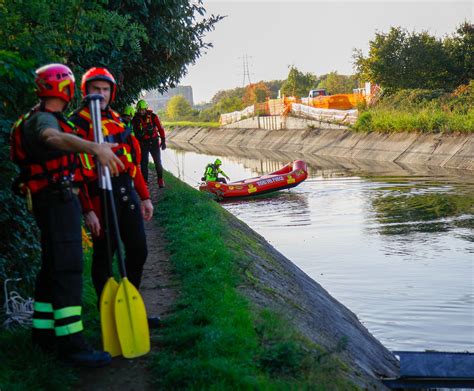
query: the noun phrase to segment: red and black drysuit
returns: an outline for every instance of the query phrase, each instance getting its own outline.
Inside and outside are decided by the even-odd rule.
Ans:
[[[148,184],[148,168],[149,154],[151,154],[154,162],[158,181],[162,184],[163,173],[163,169],[161,161],[161,153],[160,146],[166,145],[165,131],[157,115],[150,110],[147,110],[143,116],[138,113],[137,112],[132,120],[133,130],[138,140],[139,140],[142,153],[141,162],[141,169],[145,180]]]
[[[115,202],[120,234],[125,250],[125,262],[128,278],[135,287],[139,288],[143,271],[143,267],[147,257],[147,246],[140,200],[150,199],[149,192],[139,167],[140,157],[140,145],[127,126],[121,120],[119,114],[109,108],[102,110],[102,128],[104,135],[104,141],[120,144],[113,149],[126,168],[116,177],[112,177],[113,194]],[[94,158],[86,154],[80,154],[85,177],[89,179],[86,186],[88,190],[82,193],[81,202],[84,214],[93,210],[99,219],[101,226],[101,233],[99,237],[93,237],[92,279],[98,299],[109,276],[106,238],[104,232],[104,222],[105,218],[96,167]],[[86,140],[93,141],[94,135],[89,108],[84,107],[77,110],[70,119],[78,129],[78,134]],[[112,241],[112,255],[117,249],[115,235],[111,235]],[[109,222],[113,221],[109,214]]]
[[[75,339],[83,329],[81,314],[82,279],[83,263],[81,224],[81,209],[77,194],[83,179],[78,155],[51,148],[45,144],[41,137],[42,132],[50,127],[61,132],[75,134],[75,127],[60,113],[46,111],[43,106],[37,106],[19,119],[12,129],[11,138],[11,158],[20,168],[20,176],[15,182],[15,188],[17,192],[28,196],[32,203],[32,210],[41,233],[42,263],[36,279],[34,311],[32,323],[33,341],[43,346],[54,345],[55,336],[61,339],[58,346],[67,346],[72,335]]]

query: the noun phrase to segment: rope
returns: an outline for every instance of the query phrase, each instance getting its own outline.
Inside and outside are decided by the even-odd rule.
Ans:
[[[12,330],[18,327],[24,327],[31,326],[32,320],[34,299],[30,298],[25,299],[20,296],[18,292],[12,290],[8,294],[7,283],[10,281],[17,282],[21,280],[21,278],[17,279],[6,279],[4,283],[5,302],[4,305],[6,319],[3,323],[3,327],[8,330]]]

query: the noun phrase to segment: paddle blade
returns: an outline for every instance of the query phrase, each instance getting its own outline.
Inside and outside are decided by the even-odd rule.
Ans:
[[[110,277],[106,283],[101,294],[100,301],[100,316],[102,335],[103,346],[104,350],[110,353],[113,358],[122,354],[117,332],[114,307],[115,307],[115,300],[119,285],[114,279],[113,277]]]
[[[127,358],[135,358],[147,354],[150,350],[150,340],[148,324],[145,306],[142,298],[137,289],[129,282],[127,278],[123,278],[119,286],[115,301],[115,317],[118,335],[122,351],[123,356]]]

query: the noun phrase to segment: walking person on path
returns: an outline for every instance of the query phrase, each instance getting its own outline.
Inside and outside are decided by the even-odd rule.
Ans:
[[[157,176],[157,180],[159,188],[164,188],[165,186],[163,178],[163,167],[161,161],[161,150],[166,150],[166,138],[164,129],[157,115],[152,110],[148,109],[148,103],[144,100],[139,100],[136,107],[137,111],[132,121],[134,133],[139,141],[142,152],[141,167],[145,181],[148,183],[148,167],[149,155],[150,153],[154,162]]]

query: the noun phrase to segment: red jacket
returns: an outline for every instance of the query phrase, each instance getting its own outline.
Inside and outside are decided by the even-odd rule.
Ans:
[[[150,198],[149,192],[140,169],[141,153],[140,145],[135,137],[129,132],[127,132],[127,128],[120,118],[119,114],[109,108],[102,112],[102,126],[104,134],[104,141],[120,144],[113,150],[125,166],[123,172],[128,174],[132,178],[136,190],[141,199],[145,200]],[[89,194],[97,194],[97,191],[91,190],[91,186],[98,186],[96,165],[94,156],[85,154],[80,154],[84,175],[93,181],[87,184],[88,191],[84,192],[80,198],[84,212],[95,210]],[[76,126],[78,130],[78,135],[87,140],[94,141],[94,137],[89,108],[85,107],[75,113],[70,119]]]
[[[35,157],[25,146],[23,130],[26,121],[37,112],[49,112],[36,106],[28,113],[20,118],[13,127],[11,134],[11,144],[10,159],[20,167],[20,175],[17,181],[19,191],[24,194],[29,191],[33,194],[45,189],[50,186],[58,185],[62,180],[66,179],[77,185],[81,184],[83,177],[81,169],[77,155],[69,152],[65,152],[58,150],[48,150],[46,147],[47,152],[43,158]],[[55,117],[62,132],[71,134],[75,134],[76,129],[61,113],[50,113]]]
[[[157,115],[150,110],[147,110],[144,116],[142,116],[137,113],[134,117],[132,121],[133,129],[135,134],[137,138],[140,142],[147,140],[153,139],[159,136],[162,142],[165,141],[165,132],[163,127]]]

